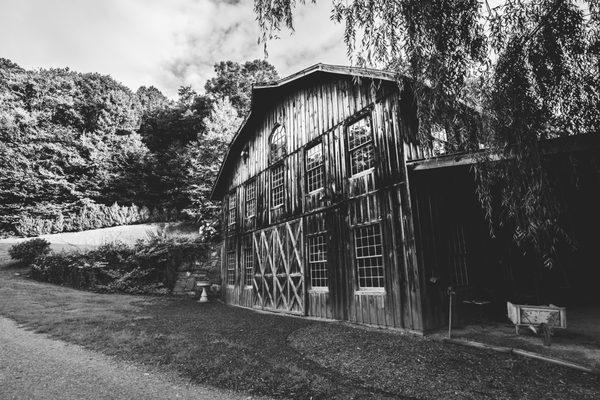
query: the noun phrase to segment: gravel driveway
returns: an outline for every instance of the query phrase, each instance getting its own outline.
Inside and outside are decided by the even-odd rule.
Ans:
[[[248,399],[249,397],[214,389],[185,384],[179,379],[154,372],[145,371],[142,367],[114,360],[101,354],[89,351],[81,347],[48,338],[44,335],[34,333],[18,327],[12,320],[0,317],[0,399],[42,399],[46,400],[59,399],[180,399]]]

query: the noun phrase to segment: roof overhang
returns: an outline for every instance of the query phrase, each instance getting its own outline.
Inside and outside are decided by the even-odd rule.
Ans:
[[[232,167],[236,157],[242,150],[245,142],[252,132],[253,123],[272,102],[271,96],[284,88],[300,82],[305,79],[314,78],[319,75],[338,75],[394,82],[400,81],[401,76],[395,72],[373,69],[324,64],[319,63],[274,82],[256,84],[252,86],[250,110],[229,145],[224,159],[220,167],[219,172],[211,193],[211,200],[217,200],[222,198],[226,189],[225,184],[227,175]]]
[[[475,164],[482,160],[495,161],[499,161],[511,158],[511,155],[501,154],[484,154],[485,150],[478,151],[480,152],[446,154],[431,158],[408,161],[407,166],[409,170],[417,172],[445,168],[468,166]],[[562,154],[578,153],[588,151],[600,150],[600,134],[584,134],[578,135],[559,137],[545,140],[540,144],[541,150],[543,155],[548,156]]]

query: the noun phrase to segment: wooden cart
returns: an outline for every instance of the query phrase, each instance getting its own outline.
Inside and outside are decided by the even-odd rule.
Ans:
[[[507,301],[507,308],[508,318],[512,321],[515,326],[516,333],[518,336],[520,327],[527,327],[532,330],[535,334],[540,334],[545,345],[550,346],[552,333],[555,328],[566,329],[566,308],[552,305],[546,306],[534,306],[513,304]]]

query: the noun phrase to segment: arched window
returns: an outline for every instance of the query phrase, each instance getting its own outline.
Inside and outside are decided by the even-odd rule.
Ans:
[[[270,144],[270,161],[275,162],[279,160],[285,156],[287,151],[286,147],[286,141],[287,141],[285,128],[282,124],[277,124],[273,130],[271,134],[269,142]]]

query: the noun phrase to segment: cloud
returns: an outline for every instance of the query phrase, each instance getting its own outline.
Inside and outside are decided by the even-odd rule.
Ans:
[[[264,57],[263,47],[256,42],[259,36],[252,0],[152,0],[0,0],[3,11],[0,15],[0,57],[6,57],[27,68],[69,67],[75,71],[108,73],[134,90],[141,85],[154,85],[170,96],[175,96],[179,85],[191,85],[197,90],[202,90],[204,83],[213,73],[213,64],[223,60],[242,61]],[[299,6],[296,15],[296,33],[282,32],[281,39],[268,43],[269,59],[283,76],[317,62],[347,63],[343,41],[343,29],[329,20],[331,3],[323,0],[316,3]]]

